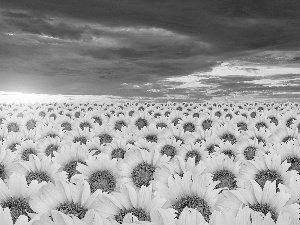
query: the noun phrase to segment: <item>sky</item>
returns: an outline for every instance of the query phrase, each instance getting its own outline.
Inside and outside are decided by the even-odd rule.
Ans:
[[[53,0],[49,1],[31,0],[0,0],[0,92],[18,92],[57,95],[91,95],[114,96],[131,99],[180,100],[196,102],[202,100],[247,99],[300,101],[300,10],[300,0],[294,0],[131,0]]]

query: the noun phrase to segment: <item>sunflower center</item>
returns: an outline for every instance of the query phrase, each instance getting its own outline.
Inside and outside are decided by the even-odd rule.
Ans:
[[[99,124],[101,126],[102,125],[102,121],[100,117],[96,116],[92,117],[93,120],[94,118],[94,122]]]
[[[218,117],[222,117],[220,116],[222,115],[220,111],[217,111],[217,113],[216,111],[214,115]]]
[[[8,132],[18,132],[19,130],[20,129],[18,124],[13,122],[11,123],[9,123],[7,127],[8,128]]]
[[[138,128],[140,130],[142,128],[147,126],[148,124],[147,120],[142,118],[141,118],[137,119],[137,121],[135,123],[135,124]]]
[[[193,117],[195,118],[199,118],[200,116],[200,114],[198,113],[193,113]]]
[[[235,159],[235,155],[233,151],[229,149],[230,150],[225,150],[221,152],[229,157],[229,158],[234,157]]]
[[[224,169],[216,171],[213,175],[213,181],[220,181],[220,183],[216,185],[215,189],[216,188],[222,188],[227,187],[231,190],[237,188],[236,179],[235,181],[236,176],[231,172],[225,169]]]
[[[255,181],[261,186],[262,189],[264,187],[265,183],[267,180],[273,182],[275,179],[276,181],[276,187],[279,192],[278,185],[280,182],[282,185],[283,181],[281,175],[276,172],[276,171],[267,169],[269,170],[263,170],[258,172],[255,177]]]
[[[103,134],[99,136],[100,144],[111,143],[113,138],[108,134]]]
[[[79,127],[83,130],[86,128],[88,128],[89,131],[92,127],[90,123],[86,122],[81,122],[83,123],[80,123]]]
[[[267,204],[263,204],[257,203],[258,204],[249,205],[249,209],[250,208],[255,211],[260,212],[262,212],[265,216],[269,211],[271,215],[271,218],[275,221],[276,221],[278,216],[276,212],[270,208],[271,207]]]
[[[256,116],[256,112],[251,112],[250,116],[253,118],[257,117]]]
[[[240,122],[236,124],[238,125],[237,126],[239,131],[242,130],[247,131],[248,130],[247,125],[245,122]]]
[[[24,215],[28,217],[30,220],[28,213],[33,213],[35,212],[31,209],[27,200],[23,198],[11,198],[5,201],[6,202],[1,203],[2,208],[4,208],[9,207],[13,222],[15,223],[15,222],[18,218],[20,215]]]
[[[39,184],[41,182],[43,181],[46,181],[47,183],[51,181],[50,177],[48,176],[46,172],[41,171],[37,171],[35,172],[31,171],[26,177],[27,184],[29,185],[32,182],[30,181],[37,180]]]
[[[290,127],[293,123],[293,121],[296,119],[292,117],[293,118],[288,119],[286,123],[286,125],[289,129]]]
[[[112,174],[107,170],[102,170],[104,171],[98,171],[92,174],[89,179],[89,182],[91,190],[92,193],[96,191],[98,189],[102,190],[104,192],[110,192],[115,190],[116,186],[116,180]]]
[[[74,138],[73,142],[75,143],[79,142],[80,144],[84,144],[85,145],[87,141],[87,138],[83,136],[78,136]]]
[[[192,123],[185,123],[183,127],[184,131],[187,132],[185,131],[194,132],[195,130],[195,125]]]
[[[115,150],[114,148],[111,154],[112,158],[122,158],[123,160],[126,151],[124,149],[120,148],[116,148]]]
[[[209,153],[209,154],[213,154],[211,153],[215,152],[215,148],[218,147],[219,147],[219,145],[213,144],[209,145],[206,149]]]
[[[29,130],[34,129],[36,126],[36,121],[32,119],[29,119],[31,120],[27,121],[26,126],[28,131]]]
[[[69,122],[65,122],[61,124],[61,127],[63,127],[63,130],[69,131],[72,130],[71,124]]]
[[[76,170],[76,167],[78,163],[87,164],[81,161],[75,161],[77,160],[73,161],[72,161],[66,164],[64,168],[64,171],[66,171],[68,175],[68,179],[70,180],[73,175],[78,174],[79,174],[79,171]]]
[[[0,177],[3,181],[6,177],[6,173],[4,165],[0,164]]]
[[[46,115],[46,113],[42,111],[39,113],[40,118],[41,117],[45,117]]]
[[[212,126],[212,121],[209,119],[207,119],[203,121],[202,126],[203,129],[206,130],[210,129]]]
[[[227,117],[230,119],[232,119],[233,115],[232,117],[232,114],[229,113],[225,115],[225,119]]]
[[[295,157],[288,157],[287,160],[288,163],[291,163],[291,165],[288,170],[291,171],[289,170],[294,170],[298,171],[299,174],[300,172],[300,158],[293,156]]]
[[[74,118],[79,118],[80,116],[80,112],[76,112],[74,116],[76,117]]]
[[[115,130],[117,130],[121,131],[122,127],[126,126],[126,123],[123,121],[117,121],[115,124],[115,128],[114,126]]]
[[[209,205],[207,204],[205,200],[197,196],[186,196],[188,197],[184,197],[176,201],[171,207],[178,211],[176,213],[178,219],[185,206],[186,207],[196,209],[200,212],[206,221],[207,222],[209,222],[209,218],[212,213],[211,213]]]
[[[234,144],[236,143],[236,139],[234,135],[230,133],[226,133],[222,135],[221,138],[222,140],[226,142],[227,141],[232,142],[230,143]]]
[[[271,117],[267,117],[269,118],[271,123],[274,123],[277,127],[278,123],[278,119],[276,117],[272,116],[269,116]]]
[[[51,155],[53,158],[54,156],[53,152],[58,150],[58,146],[53,144],[49,144],[51,145],[48,145],[45,151],[46,156],[47,156]]]
[[[185,144],[184,143],[184,139],[178,136],[174,135],[173,137],[175,138],[176,142],[179,141],[183,142],[179,145]]]
[[[2,121],[6,119],[4,118],[0,118],[0,125],[4,122]]]
[[[71,202],[67,202],[60,204],[60,206],[55,209],[67,215],[73,215],[79,218],[80,219],[84,218],[85,214],[89,210],[81,206],[77,203]]]
[[[163,156],[164,154],[171,157],[172,159],[176,154],[177,152],[175,147],[170,145],[166,145],[162,148],[161,153]]]
[[[291,136],[289,135],[285,137],[282,139],[283,144],[284,143],[286,143],[290,141],[293,141],[295,139]]]
[[[166,128],[168,126],[164,123],[157,123],[156,126],[156,128]]]
[[[263,143],[263,146],[266,146],[266,142],[262,137],[259,136],[255,138],[258,140],[258,143]]]
[[[265,122],[260,122],[256,123],[255,127],[259,130],[261,128],[267,128],[267,126]]]
[[[195,157],[195,164],[198,164],[200,162],[201,158],[201,157],[200,153],[196,150],[190,150],[192,151],[188,151],[186,154],[185,160],[186,160],[187,162],[188,158],[192,158]]]
[[[155,171],[155,167],[145,162],[138,164],[133,170],[133,172],[131,173],[133,181],[133,182],[136,186],[140,188],[141,187],[144,185],[145,186],[149,186],[151,180],[153,180],[153,175]]]
[[[244,155],[247,160],[251,160],[254,159],[255,153],[256,155],[256,151],[257,149],[256,148],[252,146],[247,146],[249,147],[246,147],[244,151]]]
[[[21,159],[25,161],[29,161],[29,155],[33,154],[36,155],[37,155],[37,154],[36,150],[31,148],[26,148],[28,149],[23,150],[21,157]]]
[[[58,135],[54,133],[50,133],[52,132],[48,133],[45,137],[49,137],[53,138],[58,137]]]
[[[175,118],[172,122],[174,125],[175,126],[179,124],[179,120],[181,120],[181,118]]]
[[[12,151],[16,151],[17,150],[16,145],[18,145],[18,143],[12,143],[8,148]]]
[[[148,135],[145,137],[146,141],[150,142],[154,142],[157,143],[158,137],[157,139],[157,135]]]
[[[150,221],[150,215],[145,212],[146,211],[140,208],[133,208],[131,209],[121,209],[118,215],[115,215],[115,219],[118,223],[122,224],[123,222],[123,220],[126,214],[131,213],[138,218],[139,221]]]
[[[154,118],[160,117],[162,115],[159,113],[155,113],[154,116]]]

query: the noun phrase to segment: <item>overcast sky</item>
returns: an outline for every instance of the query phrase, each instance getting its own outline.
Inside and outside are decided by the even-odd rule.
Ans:
[[[30,93],[61,94],[71,95],[78,94],[101,95],[113,95],[125,97],[142,97],[162,99],[186,99],[194,101],[198,99],[219,99],[228,96],[281,99],[300,99],[300,0],[142,0],[51,0],[47,1],[35,0],[0,0],[0,91],[14,91]]]

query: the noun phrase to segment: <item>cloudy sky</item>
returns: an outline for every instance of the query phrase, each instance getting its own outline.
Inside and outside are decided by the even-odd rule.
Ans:
[[[136,0],[51,0],[47,1],[35,0],[0,0],[0,91],[13,91],[31,93],[75,95],[112,95],[128,98],[141,97],[151,99],[181,99],[195,101],[202,99],[214,99],[219,100],[224,98],[247,99],[267,99],[300,100],[300,19],[300,0]]]

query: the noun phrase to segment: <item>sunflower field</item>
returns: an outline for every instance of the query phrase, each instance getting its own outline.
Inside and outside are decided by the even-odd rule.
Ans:
[[[213,103],[177,103],[130,102],[112,104],[64,102],[42,104],[0,103],[0,225],[117,225],[121,224],[150,225],[299,225],[300,215],[300,108],[297,103]]]

